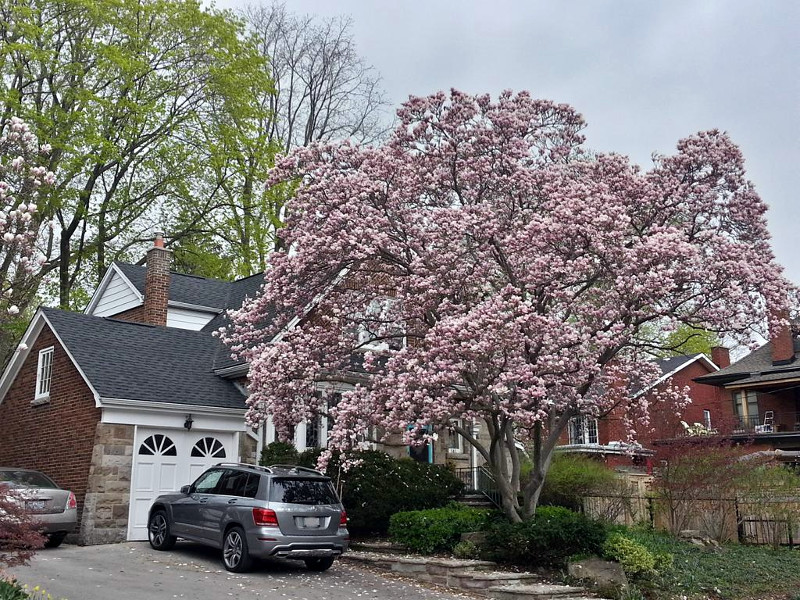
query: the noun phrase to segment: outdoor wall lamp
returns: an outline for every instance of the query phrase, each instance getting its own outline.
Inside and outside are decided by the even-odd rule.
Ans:
[[[185,419],[184,426],[184,428],[188,431],[190,431],[192,427],[193,421],[194,421],[191,414],[188,414]]]

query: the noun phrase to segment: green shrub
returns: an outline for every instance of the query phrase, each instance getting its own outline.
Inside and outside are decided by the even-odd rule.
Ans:
[[[0,578],[0,600],[28,600],[28,595],[22,587],[22,586],[13,581],[10,581]]]
[[[298,464],[299,455],[294,445],[284,442],[276,441],[265,446],[262,451],[259,465],[266,466],[280,464],[294,465]]]
[[[427,510],[400,512],[391,516],[388,534],[393,541],[403,545],[413,551],[425,554],[452,551],[460,539],[462,533],[479,530],[484,528],[490,516],[489,510],[466,507],[458,504],[452,504],[447,507]]]
[[[342,501],[348,513],[350,531],[359,534],[384,534],[388,531],[390,515],[398,512],[443,507],[463,491],[464,484],[449,470],[443,466],[416,462],[410,459],[394,459],[385,453],[377,451],[365,451],[356,453],[358,464],[346,471],[339,470],[337,461],[333,460],[328,465],[328,475],[337,482],[341,476]]]
[[[613,533],[608,538],[603,547],[603,554],[605,558],[619,562],[626,574],[634,578],[638,578],[653,574],[656,570],[656,557],[643,545],[619,533]]]
[[[498,523],[489,528],[485,542],[482,546],[483,555],[492,560],[524,566],[563,566],[569,557],[578,554],[599,554],[602,549],[606,534],[605,526],[583,515],[561,507],[542,506],[538,508],[534,519],[521,523]]]
[[[299,453],[296,465],[316,469],[319,458],[323,451],[323,448],[311,448]]]
[[[463,559],[478,559],[480,553],[479,549],[475,543],[470,541],[460,541],[453,547],[453,554],[456,558]]]
[[[594,495],[603,495],[615,493],[621,482],[620,476],[600,462],[589,457],[575,454],[558,454],[554,458],[548,471],[539,501],[543,505],[561,506],[576,511],[581,510],[583,497]]]

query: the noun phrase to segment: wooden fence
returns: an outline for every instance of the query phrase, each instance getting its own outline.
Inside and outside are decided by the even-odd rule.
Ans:
[[[677,534],[684,530],[697,530],[703,535],[722,542],[737,540],[742,543],[793,547],[800,544],[800,495],[789,498],[695,498],[679,501],[641,495],[587,496],[583,502],[583,510],[589,516],[609,522],[628,525],[646,523],[657,529],[667,530]]]

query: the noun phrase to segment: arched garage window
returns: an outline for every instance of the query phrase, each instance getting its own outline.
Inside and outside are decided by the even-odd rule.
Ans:
[[[201,457],[224,458],[226,457],[225,449],[222,444],[218,439],[211,437],[206,437],[199,440],[192,449],[191,454],[192,457]]]
[[[172,440],[167,436],[160,434],[155,434],[144,440],[139,449],[138,455],[155,455],[176,456],[176,447]]]

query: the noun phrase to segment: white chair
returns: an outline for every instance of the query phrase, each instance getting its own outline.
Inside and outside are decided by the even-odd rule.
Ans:
[[[766,411],[764,415],[764,419],[763,424],[754,426],[755,433],[772,433],[774,430],[774,415],[773,411]]]

